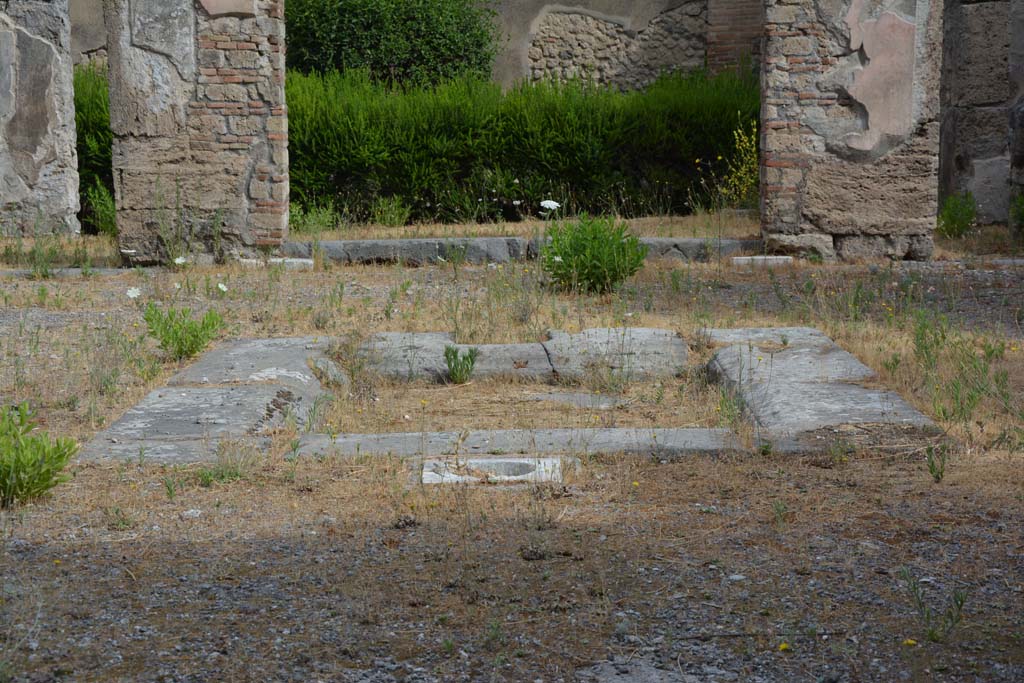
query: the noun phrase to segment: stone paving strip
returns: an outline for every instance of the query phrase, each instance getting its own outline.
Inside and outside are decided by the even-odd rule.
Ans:
[[[298,453],[306,455],[390,455],[407,457],[537,455],[590,455],[627,453],[648,454],[668,460],[687,455],[703,454],[708,455],[741,450],[741,446],[734,433],[728,429],[688,428],[661,429],[637,428],[581,428],[577,429],[525,429],[359,434],[333,436],[313,434],[302,437]]]
[[[82,451],[82,458],[115,457],[192,462],[212,459],[220,442],[238,440],[263,445],[264,432],[291,415],[299,426],[304,425],[309,409],[325,391],[317,373],[336,381],[341,373],[325,355],[327,340],[308,337],[298,338],[240,340],[212,350],[171,378],[165,387],[153,391],[89,443]]]
[[[760,328],[745,330],[709,330],[708,337],[713,342],[730,344],[714,354],[707,367],[710,379],[720,383],[736,395],[757,427],[764,431],[762,439],[793,438],[822,429],[850,425],[882,425],[919,428],[924,431],[934,431],[935,424],[894,392],[867,387],[858,383],[875,378],[874,372],[819,331],[809,328],[783,328],[771,330]]]
[[[380,333],[373,336],[361,349],[371,369],[384,376],[396,379],[422,379],[445,380],[448,371],[443,352],[447,346],[455,346],[462,354],[475,347],[479,353],[473,372],[474,377],[502,376],[544,380],[579,380],[591,372],[605,373],[610,372],[629,379],[677,375],[687,364],[688,348],[684,341],[673,331],[651,328],[593,328],[574,335],[552,330],[547,341],[534,343],[485,345],[456,345],[449,334],[441,333]]]
[[[317,242],[287,242],[282,247],[282,255],[294,259],[311,259],[316,247],[325,259],[340,264],[363,264],[402,263],[412,266],[443,263],[456,258],[472,264],[501,263],[538,258],[542,242],[541,238],[528,239],[517,237],[468,237],[464,238],[418,238],[396,239],[328,240]],[[673,258],[688,261],[704,262],[737,254],[760,252],[764,247],[759,239],[673,238],[643,237],[639,240],[648,247],[648,258]]]
[[[265,447],[266,431],[291,416],[300,428],[317,402],[331,391],[347,393],[348,377],[325,355],[328,340],[306,337],[235,341],[208,352],[130,410],[83,449],[82,458],[117,457],[189,462],[212,459],[222,441],[241,440]],[[911,428],[925,434],[937,430],[934,424],[895,393],[862,385],[875,377],[872,371],[817,329],[795,327],[703,330],[706,342],[721,347],[708,363],[708,377],[733,391],[756,426],[754,443],[769,443],[775,452],[804,452],[821,448],[820,431],[851,425]],[[299,454],[388,454],[413,458],[526,456],[640,453],[664,459],[744,450],[739,436],[728,429],[595,428],[589,429],[490,430],[329,435],[308,433],[300,439]],[[594,328],[574,334],[553,331],[544,343],[478,346],[477,375],[507,375],[550,381],[581,378],[588,372],[620,372],[633,377],[673,376],[686,366],[689,347],[673,331],[648,328]],[[373,370],[396,379],[422,378],[443,379],[447,372],[442,354],[452,337],[439,333],[383,333],[374,336],[362,349]],[[592,396],[568,392],[564,399],[592,409]]]

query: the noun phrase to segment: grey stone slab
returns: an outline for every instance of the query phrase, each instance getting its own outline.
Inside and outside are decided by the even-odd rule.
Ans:
[[[873,377],[875,373],[849,353],[834,345],[824,346],[791,346],[775,351],[748,345],[733,345],[718,351],[708,363],[709,376],[731,388],[742,390],[750,385],[762,385],[770,390],[773,385],[797,383],[812,383],[862,381]]]
[[[719,350],[708,363],[708,375],[738,395],[750,417],[770,438],[795,438],[793,449],[799,449],[798,438],[801,434],[827,428],[849,425],[884,425],[909,426],[925,429],[934,427],[932,421],[911,406],[896,393],[854,384],[874,377],[872,370],[848,353],[833,344],[817,345],[818,336],[808,333],[801,334],[812,343],[790,346],[774,351],[747,344],[736,344]],[[756,336],[771,339],[765,331]]]
[[[820,383],[795,383],[755,385],[742,392],[743,399],[757,423],[771,435],[792,436],[821,429],[849,425],[887,425],[910,426],[929,431],[935,428],[934,423],[894,392],[838,382]]]
[[[575,459],[549,458],[488,458],[452,459],[433,459],[425,461],[419,471],[419,480],[425,484],[498,483],[525,483],[562,482],[566,468],[578,467],[579,461]]]
[[[737,254],[763,251],[763,243],[759,240],[719,239],[659,237],[641,237],[640,242],[649,248],[648,258],[657,257],[678,259],[696,262],[706,262],[722,257],[732,256]]]
[[[732,258],[732,262],[735,267],[758,268],[772,268],[788,266],[794,264],[794,257],[790,256],[737,256]]]
[[[112,454],[136,455],[141,447],[150,455],[196,452],[199,460],[208,455],[218,442],[227,439],[242,439],[257,436],[265,428],[278,422],[290,411],[301,419],[305,411],[304,401],[287,388],[270,384],[206,387],[168,387],[153,391],[108,428],[93,439],[83,450],[82,458],[94,458]],[[200,449],[199,444],[211,444]]]
[[[412,266],[443,263],[459,257],[472,264],[493,263],[504,263],[525,258],[527,253],[527,240],[516,237],[480,237],[476,238],[424,238],[345,240],[330,240],[313,243],[288,242],[281,248],[285,256],[293,258],[310,258],[315,248],[320,250],[324,257],[335,262],[347,264],[404,263]]]
[[[303,259],[312,257],[313,243],[311,242],[287,241],[281,247],[281,253],[284,257],[291,258],[299,258]]]
[[[586,410],[610,410],[627,403],[620,398],[610,395],[595,394],[584,392],[549,392],[530,396],[531,400],[559,403]]]
[[[627,378],[638,378],[660,376],[674,376],[687,364],[688,348],[681,338],[672,331],[653,328],[592,328],[573,335],[556,331],[550,332],[550,339],[543,344],[557,376],[564,379],[579,379],[591,372],[611,372],[620,373]]]
[[[211,385],[257,383],[271,383],[290,386],[303,394],[315,394],[320,392],[319,381],[310,366],[311,360],[322,356],[327,344],[322,338],[301,337],[297,338],[252,339],[229,342],[204,354],[200,359],[170,379],[168,386]]]
[[[478,348],[478,356],[472,377],[511,376],[532,379],[549,379],[553,377],[552,369],[543,346],[539,343],[496,345],[455,345],[450,335],[443,333],[381,333],[373,336],[360,351],[366,355],[372,368],[382,375],[398,379],[427,379],[445,381],[448,372],[444,354],[446,346],[455,346],[463,354],[471,348]]]
[[[287,258],[272,258],[266,259],[244,258],[239,259],[238,263],[244,267],[257,269],[271,267],[283,267],[285,270],[294,272],[303,271],[313,271],[315,263],[311,258],[307,258],[285,257]]]
[[[703,333],[711,343],[721,345],[732,344],[776,345],[781,346],[829,346],[833,344],[832,339],[817,329],[808,327],[787,327],[785,328],[745,328],[723,329],[708,329]]]
[[[999,267],[1008,268],[1024,268],[1024,258],[1001,258],[999,259],[993,259],[992,264]]]
[[[606,454],[631,453],[650,454],[665,458],[696,454],[713,454],[741,449],[734,434],[725,429],[678,429],[596,428],[592,429],[491,430],[465,432],[432,432],[341,435],[333,439],[325,435],[310,435],[303,438],[300,453],[309,455],[324,454],[354,455],[359,454],[388,454],[406,457],[453,455],[477,456],[481,455]]]

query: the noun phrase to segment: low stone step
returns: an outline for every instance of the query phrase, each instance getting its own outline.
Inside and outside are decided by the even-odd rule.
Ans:
[[[809,328],[792,328],[788,331],[756,328],[709,332],[709,338],[734,342],[715,353],[707,366],[709,378],[720,383],[737,396],[766,439],[794,439],[814,431],[851,425],[883,425],[915,428],[928,432],[937,430],[932,421],[910,405],[896,393],[859,384],[874,377],[874,372],[823,334]],[[781,348],[773,344],[784,342]]]
[[[401,263],[412,266],[444,264],[457,257],[470,264],[501,263],[538,258],[545,238],[495,237],[453,237],[449,238],[419,238],[301,241],[286,242],[282,247],[282,254],[289,259],[311,259],[316,249],[326,259],[339,264],[378,264]],[[684,238],[641,237],[640,242],[648,247],[648,258],[672,258],[686,261],[705,262],[742,253],[756,253],[763,250],[763,242],[755,239]]]
[[[583,455],[633,453],[648,454],[665,459],[697,454],[712,454],[740,450],[739,442],[729,429],[582,428],[578,429],[496,430],[359,434],[342,435],[332,438],[328,435],[312,434],[302,438],[299,453],[309,455],[392,455],[402,457],[436,457],[446,455],[481,456],[486,455]]]

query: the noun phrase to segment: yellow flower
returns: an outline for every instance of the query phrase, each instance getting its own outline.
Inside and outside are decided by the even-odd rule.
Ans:
[[[902,644],[905,646],[909,647],[913,647],[917,645],[917,641],[909,638],[904,640]]]
[[[632,484],[635,487],[639,487],[639,482],[637,481],[633,481]]]
[[[790,645],[786,642],[782,642],[778,647],[779,652],[786,652],[791,650],[792,649]]]
[[[428,405],[428,401],[424,399],[420,401],[421,405],[421,406],[425,407]]]

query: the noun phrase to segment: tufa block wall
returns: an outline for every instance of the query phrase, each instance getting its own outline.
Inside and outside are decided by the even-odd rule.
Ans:
[[[284,29],[282,0],[165,0],[110,0],[106,6],[112,129],[114,133],[114,170],[120,246],[130,264],[155,263],[187,252],[208,254],[218,258],[251,255],[260,247],[277,247],[286,236],[288,209],[287,115],[284,92]]]

